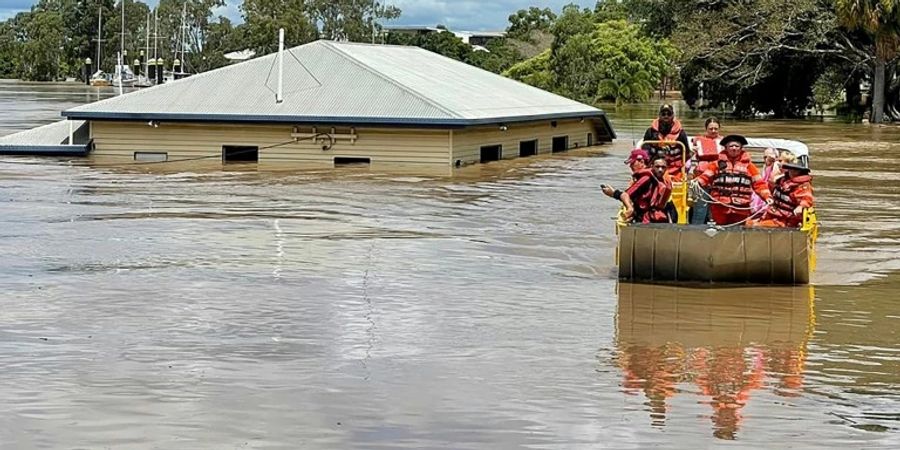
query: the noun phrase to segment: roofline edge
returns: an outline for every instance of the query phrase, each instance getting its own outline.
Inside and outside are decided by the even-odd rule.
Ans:
[[[480,119],[467,119],[439,118],[433,119],[411,118],[391,118],[320,116],[283,116],[261,115],[226,114],[144,113],[63,111],[62,116],[69,119],[92,120],[136,121],[153,120],[175,122],[229,123],[325,124],[362,126],[369,125],[438,128],[444,127],[451,128],[496,124],[529,122],[547,120],[581,118],[587,119],[600,118],[612,137],[616,136],[604,111],[598,109],[593,111],[539,114],[540,115],[495,117]]]

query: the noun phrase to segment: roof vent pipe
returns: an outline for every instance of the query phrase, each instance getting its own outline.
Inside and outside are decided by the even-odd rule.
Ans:
[[[282,27],[279,31],[279,40],[278,63],[278,81],[276,97],[276,103],[283,103],[283,82],[284,42],[284,30]]]

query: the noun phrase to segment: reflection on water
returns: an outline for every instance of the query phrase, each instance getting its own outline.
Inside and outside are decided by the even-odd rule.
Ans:
[[[670,410],[669,399],[678,393],[701,396],[700,402],[709,406],[714,437],[734,440],[743,420],[742,411],[757,390],[766,389],[783,398],[800,396],[808,342],[814,331],[815,320],[813,287],[695,289],[623,283],[618,287],[618,302],[616,326],[617,362],[623,373],[625,393],[632,395],[642,394],[646,397],[652,426],[665,426],[667,415],[678,413]]]

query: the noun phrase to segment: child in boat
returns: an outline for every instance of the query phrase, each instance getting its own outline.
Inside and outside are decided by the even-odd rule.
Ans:
[[[748,221],[748,226],[755,227],[801,227],[803,220],[803,210],[814,206],[814,198],[812,193],[810,169],[800,164],[794,163],[787,163],[782,165],[785,175],[779,177],[772,194],[773,202],[760,219]]]

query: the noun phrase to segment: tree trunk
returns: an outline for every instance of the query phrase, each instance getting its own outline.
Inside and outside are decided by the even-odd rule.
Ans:
[[[872,95],[873,101],[872,106],[873,110],[871,123],[883,123],[885,96],[885,71],[886,63],[885,59],[881,56],[880,52],[876,52],[875,67],[874,81],[872,85]]]

